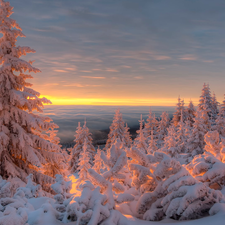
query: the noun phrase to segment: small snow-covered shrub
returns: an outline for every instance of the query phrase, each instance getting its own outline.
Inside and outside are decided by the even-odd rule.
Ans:
[[[222,189],[222,188],[225,184],[225,163],[223,163],[218,159],[211,154],[209,153],[203,153],[205,154],[195,156],[191,162],[186,166],[189,171],[191,174],[193,176],[198,180],[205,183],[208,186],[214,189]]]
[[[215,203],[220,202],[225,199],[220,191],[216,191],[208,187],[204,183],[200,182],[190,175],[190,174],[179,162],[172,158],[162,153],[157,153],[156,156],[160,162],[157,166],[153,174],[156,176],[159,181],[158,185],[153,192],[143,194],[138,203],[137,208],[138,213],[143,215],[143,219],[150,220],[160,220],[166,217],[183,220],[199,218],[207,214],[210,209]]]

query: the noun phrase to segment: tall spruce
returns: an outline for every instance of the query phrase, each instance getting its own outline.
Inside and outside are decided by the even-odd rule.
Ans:
[[[43,184],[53,181],[50,177],[43,174],[44,173],[51,174],[60,173],[60,167],[53,173],[50,171],[46,171],[46,167],[51,170],[51,165],[56,165],[60,158],[60,148],[51,138],[48,132],[58,127],[56,124],[52,123],[50,118],[33,113],[36,111],[42,113],[43,103],[52,103],[45,98],[39,98],[40,94],[31,88],[32,84],[25,80],[33,77],[29,74],[32,72],[36,73],[41,71],[32,65],[32,61],[26,61],[20,57],[29,53],[33,53],[36,51],[28,47],[16,46],[17,37],[25,37],[16,21],[10,18],[13,9],[8,2],[0,0],[0,32],[3,35],[0,39],[0,120],[0,174],[5,178],[12,176],[16,176],[25,181],[28,174],[33,173],[34,177],[34,181]]]

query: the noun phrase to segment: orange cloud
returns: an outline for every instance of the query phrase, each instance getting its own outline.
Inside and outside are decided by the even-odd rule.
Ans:
[[[105,77],[100,77],[86,76],[80,76],[83,78],[96,79],[105,79]]]
[[[68,71],[65,70],[56,69],[53,71],[58,72],[60,72],[64,73]]]

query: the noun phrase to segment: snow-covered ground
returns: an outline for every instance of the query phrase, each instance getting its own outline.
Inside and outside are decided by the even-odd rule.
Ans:
[[[161,221],[157,222],[147,221],[138,219],[129,215],[125,215],[120,218],[118,222],[118,225],[168,225],[175,225],[173,224],[182,225],[224,225],[225,223],[225,211],[221,211],[215,215],[195,220],[185,221],[177,221],[170,219],[165,219]],[[47,205],[46,204],[49,200],[52,201],[48,198],[44,197],[42,198],[37,198],[29,199],[29,203],[32,204],[36,211],[30,213],[28,217],[28,221],[29,225],[63,225],[64,223],[56,219],[54,214],[51,210],[51,208]],[[69,222],[71,223],[67,223],[67,225],[74,225],[77,223],[75,222]],[[113,224],[107,224],[110,225],[115,225]],[[47,213],[44,212],[47,211]]]

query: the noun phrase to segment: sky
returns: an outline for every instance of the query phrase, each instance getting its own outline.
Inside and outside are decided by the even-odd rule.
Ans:
[[[209,83],[212,92],[214,91],[219,101],[223,101],[225,78],[224,72],[225,68],[225,0],[220,0],[103,0],[9,0],[14,9],[13,17],[19,24],[27,38],[18,38],[18,45],[30,46],[36,50],[36,54],[29,54],[26,59],[35,60],[33,65],[43,72],[34,75],[33,88],[48,98],[56,105],[146,105],[171,106],[176,104],[178,96],[185,100],[187,106],[190,99],[196,104],[201,93],[201,89],[204,82]]]

